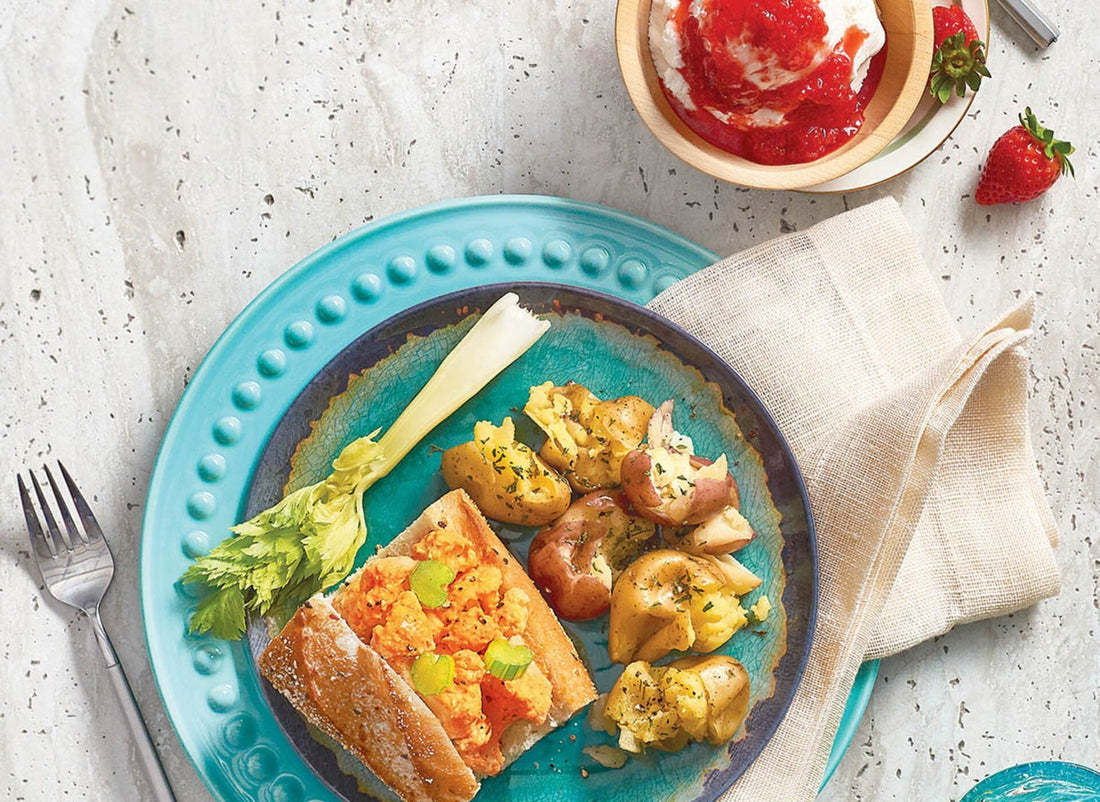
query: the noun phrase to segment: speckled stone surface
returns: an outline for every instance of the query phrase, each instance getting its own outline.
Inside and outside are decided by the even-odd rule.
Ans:
[[[224,326],[259,290],[300,257],[365,221],[443,198],[502,192],[543,193],[602,203],[653,219],[721,253],[734,251],[890,193],[900,200],[956,320],[968,331],[1026,291],[1039,296],[1031,408],[1040,467],[1063,538],[1057,553],[1065,580],[1062,595],[1014,617],[972,624],[885,662],[860,732],[822,799],[957,799],[979,779],[1009,764],[1053,757],[1100,766],[1100,510],[1100,255],[1096,130],[1100,130],[1099,7],[1042,0],[1062,25],[1064,37],[1047,52],[1038,50],[994,7],[990,81],[955,136],[914,171],[880,188],[827,198],[743,190],[723,185],[679,163],[653,140],[633,111],[617,73],[612,40],[613,3],[453,2],[194,2],[5,2],[0,24],[0,485],[0,797],[31,800],[148,798],[91,632],[80,619],[45,595],[27,551],[13,478],[17,468],[61,456],[88,492],[113,545],[119,569],[103,613],[181,800],[209,799],[165,720],[146,660],[136,590],[138,535],[146,485],[160,438],[187,379]],[[1024,104],[1078,145],[1076,182],[1062,181],[1043,200],[1018,207],[978,208],[971,198],[983,154]]]

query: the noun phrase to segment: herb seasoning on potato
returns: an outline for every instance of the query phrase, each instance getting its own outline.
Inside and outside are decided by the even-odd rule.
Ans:
[[[538,532],[529,547],[528,574],[559,616],[574,621],[587,620],[600,616],[610,608],[613,582],[628,565],[644,551],[655,537],[656,527],[652,522],[632,514],[622,492],[614,491],[594,491],[575,501],[560,518]]]
[[[594,712],[598,727],[613,734],[618,731],[619,745],[624,751],[638,753],[649,747],[676,752],[689,742],[706,740],[715,745],[725,743],[735,734],[747,714],[750,691],[748,673],[740,662],[730,657],[718,655],[680,658],[666,666],[653,666],[643,661],[636,661],[627,666],[606,697],[597,701]]]
[[[599,489],[617,487],[620,483],[620,468],[623,458],[642,442],[654,407],[636,395],[602,401],[582,385],[573,383],[558,387],[548,382],[531,388],[524,412],[546,433],[547,439],[539,453],[547,463],[561,472],[577,492],[583,493]]]
[[[673,428],[671,399],[656,408],[634,395],[603,401],[581,384],[532,386],[524,411],[547,436],[538,453],[516,440],[510,417],[498,427],[483,421],[476,425],[473,440],[443,452],[443,474],[449,486],[465,488],[490,517],[503,522],[542,526],[528,548],[528,574],[558,616],[571,621],[588,621],[609,611],[608,648],[611,661],[627,665],[610,692],[597,703],[590,718],[593,726],[618,736],[622,751],[637,753],[651,747],[674,752],[691,741],[726,742],[739,730],[748,710],[749,682],[745,668],[732,657],[706,654],[721,647],[750,620],[740,598],[761,585],[761,579],[731,555],[754,540],[756,532],[740,511],[740,492],[724,454],[712,460],[694,453],[693,441]],[[672,651],[692,651],[700,654],[654,667]],[[767,618],[769,602],[763,597],[753,608],[754,621]],[[619,756],[616,767],[624,762],[626,753],[605,745]]]
[[[515,440],[514,422],[507,416],[498,428],[488,421],[478,422],[474,428],[474,439],[446,450],[442,456],[442,475],[451,489],[463,488],[487,517],[503,522],[529,526],[542,526],[561,516],[569,506],[571,497],[570,487],[563,479],[526,445]]]
[[[610,611],[608,649],[612,661],[625,664],[638,660],[655,662],[673,650],[712,651],[722,645],[749,621],[740,604],[738,594],[730,587],[725,573],[714,561],[667,549],[660,549],[641,555],[620,577],[614,586]]]

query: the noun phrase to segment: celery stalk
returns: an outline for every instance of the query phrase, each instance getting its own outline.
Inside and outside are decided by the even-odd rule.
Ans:
[[[550,322],[538,318],[518,305],[517,295],[509,292],[493,304],[446,357],[423,388],[404,410],[379,442],[384,460],[377,466],[375,479],[385,476],[424,436],[483,388],[490,381],[531,347],[549,328]]]
[[[287,615],[310,596],[341,581],[349,573],[367,534],[362,498],[367,489],[390,472],[418,442],[533,345],[551,325],[520,307],[515,293],[507,293],[491,306],[441,363],[438,369],[380,440],[374,441],[378,431],[349,443],[334,460],[332,473],[322,482],[295,491],[269,509],[232,528],[234,534],[198,560],[182,575],[183,582],[204,584],[213,590],[200,601],[189,623],[192,633],[208,632],[231,641],[243,635],[247,613]]]

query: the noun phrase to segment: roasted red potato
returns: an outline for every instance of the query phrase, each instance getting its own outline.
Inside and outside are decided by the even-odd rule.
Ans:
[[[652,522],[632,515],[622,493],[618,491],[597,491],[578,498],[558,520],[536,533],[529,550],[528,573],[558,615],[569,620],[587,620],[603,614],[610,606],[613,581],[654,539],[655,528]]]
[[[675,527],[699,524],[713,517],[727,507],[738,508],[740,499],[737,483],[728,471],[725,454],[713,461],[693,454],[691,440],[673,431],[671,418],[673,403],[669,400],[664,402],[654,413],[649,423],[648,440],[644,448],[633,450],[624,457],[621,467],[621,480],[623,491],[638,514],[663,526]]]

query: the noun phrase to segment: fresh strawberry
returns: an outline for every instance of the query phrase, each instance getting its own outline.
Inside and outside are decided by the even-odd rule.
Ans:
[[[964,33],[966,44],[980,38],[976,26],[963,9],[959,6],[952,5],[950,6],[936,6],[932,8],[934,28],[934,36],[937,47],[943,43],[945,39],[960,32]]]
[[[934,35],[936,46],[931,65],[929,80],[929,92],[942,103],[946,102],[954,90],[960,98],[964,96],[967,87],[974,91],[979,89],[982,77],[990,77],[986,64],[985,44],[980,40],[974,23],[960,6],[933,6]]]
[[[1013,127],[995,142],[988,156],[980,177],[975,196],[977,203],[983,205],[1027,201],[1039,196],[1052,186],[1061,174],[1067,173],[1072,177],[1074,172],[1068,156],[1075,151],[1070,143],[1055,139],[1053,132],[1040,124],[1028,107],[1019,117],[1020,125]]]

